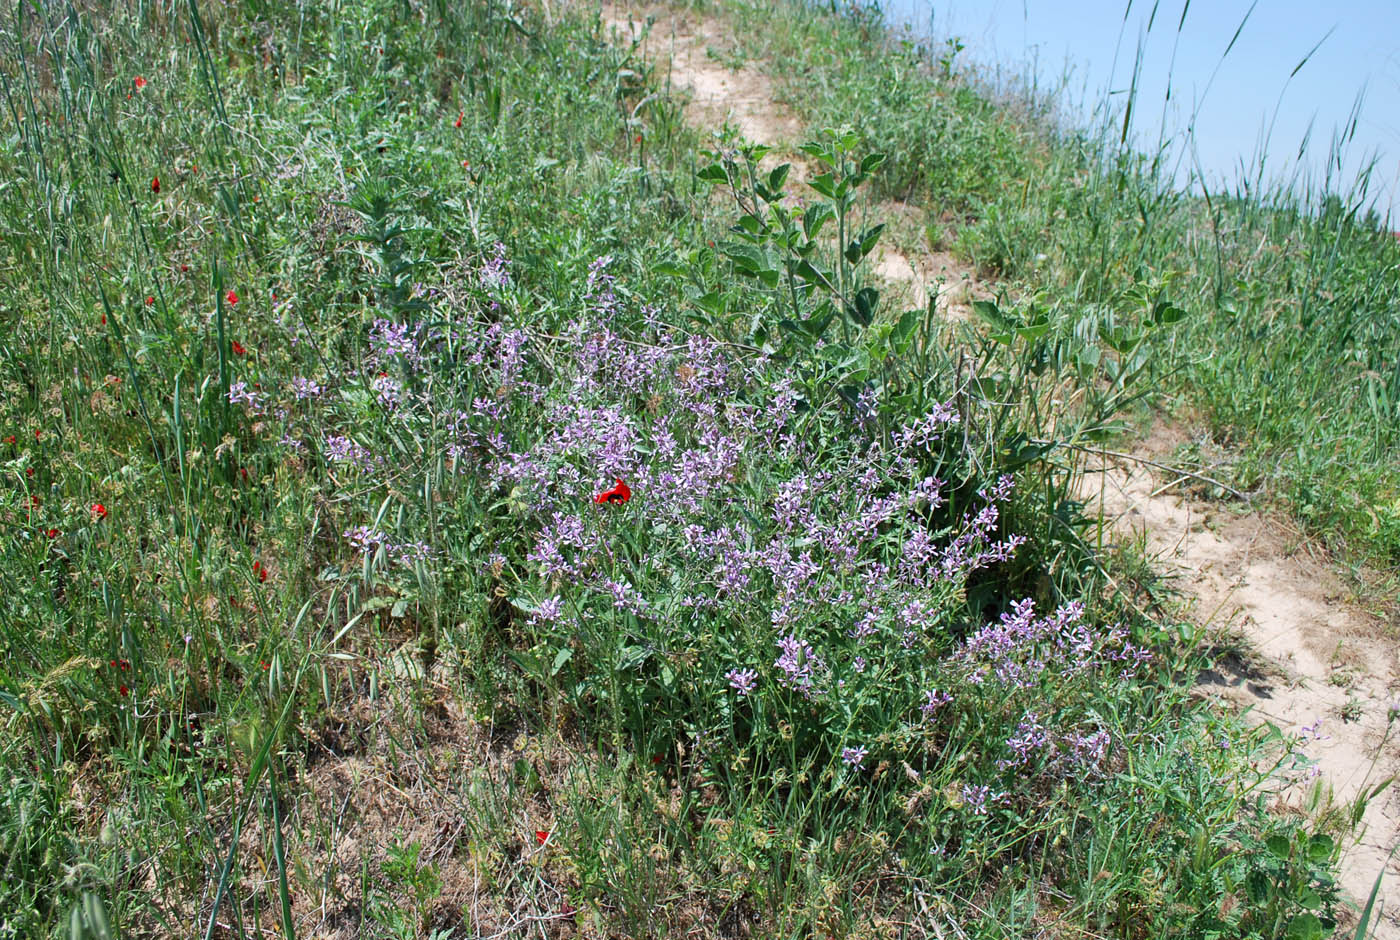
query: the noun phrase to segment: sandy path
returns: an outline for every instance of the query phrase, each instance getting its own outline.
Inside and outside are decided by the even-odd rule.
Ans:
[[[1309,739],[1301,750],[1314,759],[1333,806],[1344,808],[1400,770],[1400,722],[1386,740],[1389,705],[1397,699],[1397,646],[1378,621],[1348,600],[1348,591],[1326,558],[1311,556],[1298,535],[1281,522],[1181,495],[1183,482],[1174,475],[1128,461],[1096,457],[1082,483],[1081,497],[1097,506],[1119,535],[1142,536],[1158,570],[1175,578],[1174,586],[1189,602],[1188,616],[1200,624],[1234,631],[1254,653],[1249,664],[1233,668],[1223,662],[1201,676],[1200,690],[1206,694],[1250,711],[1252,717],[1275,724],[1283,733]],[[1383,940],[1400,940],[1400,854],[1393,854],[1400,843],[1400,794],[1389,788],[1368,803],[1360,828],[1345,847],[1339,879],[1345,892],[1355,901],[1364,901],[1383,867],[1386,872],[1378,902],[1384,913],[1374,935]],[[1141,456],[1170,465],[1172,449],[1185,438],[1160,428],[1134,450]],[[1300,772],[1280,799],[1281,807],[1302,812],[1312,778]]]
[[[1202,624],[1236,627],[1259,655],[1255,670],[1246,675],[1224,666],[1202,675],[1201,690],[1275,724],[1286,734],[1308,734],[1307,755],[1315,757],[1334,806],[1349,803],[1400,769],[1400,742],[1390,739],[1381,752],[1390,703],[1400,698],[1396,649],[1375,620],[1346,601],[1346,592],[1326,561],[1299,551],[1287,530],[1256,515],[1238,516],[1189,499],[1144,467],[1130,462],[1099,460],[1084,489],[1120,533],[1144,532],[1148,548],[1191,604],[1190,616]],[[713,131],[731,123],[744,139],[773,147],[776,155],[795,164],[789,187],[799,187],[806,175],[805,158],[794,151],[804,131],[799,120],[776,102],[772,80],[752,65],[730,69],[710,55],[728,45],[723,25],[688,12],[658,5],[604,4],[603,21],[619,42],[642,42],[642,54],[669,66],[670,81],[691,96],[685,120],[700,131]],[[930,285],[938,285],[939,310],[948,320],[967,317],[972,299],[992,294],[963,262],[926,246],[920,209],[888,201],[869,208],[871,216],[890,225],[872,264],[874,274],[906,305],[923,306]],[[1361,830],[1346,851],[1339,877],[1348,896],[1364,901],[1382,867],[1387,871],[1381,894],[1385,914],[1374,935],[1382,940],[1400,940],[1400,893],[1386,887],[1400,884],[1400,801],[1396,791],[1388,790],[1368,804]],[[1141,455],[1169,463],[1173,441],[1161,436],[1144,444]],[[1312,781],[1303,773],[1281,799],[1300,810]]]
[[[778,103],[772,81],[760,70],[748,65],[733,70],[711,56],[711,50],[722,50],[730,46],[723,25],[686,11],[658,5],[609,3],[602,6],[603,23],[622,42],[641,42],[642,55],[668,66],[670,82],[690,95],[684,118],[695,129],[711,133],[730,123],[745,140],[775,148],[764,164],[793,163],[788,189],[795,196],[800,195],[807,172],[807,157],[796,150],[804,135],[803,123]],[[965,319],[971,315],[970,301],[990,294],[976,279],[970,267],[946,252],[930,250],[923,232],[922,210],[901,202],[887,201],[866,208],[870,219],[888,223],[887,233],[869,260],[871,269],[896,309],[925,306],[931,288],[937,288],[939,311],[945,319]]]

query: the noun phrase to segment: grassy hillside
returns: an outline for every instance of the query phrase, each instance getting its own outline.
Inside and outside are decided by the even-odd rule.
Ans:
[[[741,25],[732,33],[740,54],[784,66],[774,71],[783,99],[813,124],[850,123],[863,145],[891,154],[877,188],[925,207],[931,241],[952,243],[1015,298],[1014,316],[1048,326],[1045,348],[1063,357],[1093,356],[1099,340],[1131,345],[1142,331],[1143,299],[1163,294],[1186,315],[1169,343],[1151,345],[1145,361],[1159,403],[1196,415],[1224,455],[1208,472],[1296,516],[1314,534],[1391,574],[1400,560],[1400,316],[1400,242],[1368,208],[1365,178],[1340,196],[1310,181],[1289,189],[1246,182],[1233,192],[1203,188],[1195,177],[1173,185],[1171,171],[1185,140],[1165,140],[1157,153],[1130,150],[1132,111],[1111,113],[1096,129],[1064,125],[1059,102],[1017,94],[989,99],[973,65],[960,61],[958,46],[895,41],[873,11],[843,17],[795,5],[725,4]],[[1333,157],[1347,145],[1344,137],[1332,142]]]
[[[0,355],[3,359],[0,643],[0,933],[21,936],[1026,936],[1319,936],[1344,916],[1332,878],[1343,820],[1270,814],[1276,772],[1303,769],[1293,744],[1195,701],[1187,687],[1207,652],[1198,630],[1157,614],[1140,559],[1096,553],[1057,446],[1098,436],[1151,376],[1233,375],[1225,357],[1188,356],[1226,309],[1201,300],[1243,261],[1174,281],[1132,260],[1145,248],[1113,186],[1094,185],[1104,226],[1084,334],[1060,276],[1043,276],[1045,323],[1027,307],[1004,304],[991,331],[951,330],[925,310],[892,310],[864,273],[879,233],[844,228],[871,193],[912,191],[974,217],[958,236],[984,265],[1027,278],[1035,258],[986,253],[1013,226],[1046,225],[1056,210],[1001,203],[1034,164],[1073,179],[1069,142],[1036,137],[955,79],[918,69],[868,120],[900,120],[898,102],[927,92],[996,147],[985,162],[954,160],[914,123],[903,134],[854,121],[863,82],[885,83],[901,52],[868,56],[870,23],[777,8],[784,54],[812,56],[814,129],[805,158],[824,171],[798,206],[755,151],[702,139],[681,121],[683,99],[589,9],[504,2],[189,3],[10,6],[0,21]],[[1338,293],[1337,269],[1309,259],[1327,237],[1361,243],[1355,219],[1318,217],[1317,241],[1294,245],[1297,290]],[[1057,272],[1081,263],[1088,243],[1046,239]],[[1213,203],[1217,228],[1274,213]],[[1390,486],[1379,443],[1369,452],[1376,487]],[[1054,391],[1081,386],[1068,412]],[[1309,337],[1281,322],[1267,337]]]

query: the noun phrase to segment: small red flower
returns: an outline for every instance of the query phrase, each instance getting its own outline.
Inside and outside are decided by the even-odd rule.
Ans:
[[[100,323],[105,326],[107,321],[105,314],[100,316]]]
[[[536,830],[535,834],[537,845],[543,846],[549,837],[549,832],[542,830]]]
[[[51,539],[56,538],[59,534],[59,530],[56,528],[49,528],[46,532],[46,536]]]
[[[454,127],[461,129],[464,112],[459,111],[459,115],[454,123]]]
[[[226,302],[230,305],[236,305],[239,301],[239,297],[233,289],[230,289],[225,296]]]
[[[16,435],[10,435],[4,438],[4,443],[9,444],[15,444],[17,440]]]
[[[120,694],[124,697],[128,696],[130,691],[128,687],[124,684],[119,686],[119,690]]]
[[[232,343],[232,350],[235,355],[243,356],[248,351],[238,341],[234,340]]]
[[[135,87],[138,91],[144,88],[147,84],[147,80],[141,75],[137,75],[134,79],[134,83]]]
[[[158,176],[154,176],[150,185],[151,185],[151,191],[155,194],[160,194],[160,181]]]
[[[630,499],[631,493],[630,489],[621,478],[617,478],[613,488],[597,495],[594,499],[596,504],[619,504],[624,503]]]
[[[639,146],[642,142],[642,135],[638,134],[635,139],[635,143]]]
[[[663,759],[663,755],[659,754],[651,756],[651,764],[656,765],[660,763]]]
[[[178,267],[181,273],[186,273],[190,270],[188,264],[182,264]]]
[[[153,295],[148,295],[145,299],[145,304],[149,306],[153,305],[155,303],[155,299]]]
[[[266,582],[268,576],[266,568],[261,565],[260,561],[255,561],[252,566],[254,574],[257,576],[259,582],[262,583]]]
[[[34,433],[35,433],[35,437],[36,441],[42,440],[42,433],[43,435],[42,429],[36,429]]]
[[[26,476],[32,478],[34,474],[34,468],[29,466],[26,470]]]
[[[91,505],[90,510],[95,520],[105,519],[108,514],[108,512],[105,506],[99,502]]]

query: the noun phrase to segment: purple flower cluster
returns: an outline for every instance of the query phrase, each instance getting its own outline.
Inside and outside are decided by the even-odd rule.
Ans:
[[[786,688],[795,689],[807,696],[812,694],[814,684],[824,669],[824,665],[810,645],[799,640],[794,636],[790,635],[778,640],[776,644],[782,652],[773,665],[783,673],[778,678],[779,684]]]
[[[230,405],[244,404],[255,413],[260,412],[264,399],[261,392],[249,387],[245,381],[239,381],[231,382],[226,396]]]
[[[1021,724],[998,735],[1002,770],[1015,777],[1046,766],[1062,773],[1101,767],[1110,748],[1107,732],[1066,721],[1059,703],[1025,702],[1078,676],[1131,675],[1151,657],[1122,632],[1086,625],[1082,605],[1070,604],[1041,617],[1028,599],[960,642],[955,639],[969,574],[1008,561],[1026,540],[1006,530],[1005,511],[1014,491],[1010,476],[984,487],[964,513],[940,512],[953,492],[937,474],[962,417],[948,402],[884,436],[859,432],[839,410],[814,407],[810,390],[775,361],[737,358],[716,339],[672,334],[654,322],[641,337],[622,333],[624,302],[606,255],[591,264],[583,290],[587,311],[558,335],[520,329],[501,303],[488,322],[454,322],[451,334],[468,391],[436,420],[458,472],[473,473],[486,499],[504,507],[525,529],[526,565],[492,565],[494,579],[523,578],[520,594],[547,597],[530,616],[530,626],[559,640],[586,624],[623,624],[622,612],[646,621],[625,628],[679,634],[712,663],[755,663],[723,673],[728,688],[739,699],[788,691],[762,703],[792,721],[816,721],[864,744],[838,748],[846,767],[863,768],[870,754],[933,739],[985,697],[1016,698]],[[376,325],[375,350],[410,365],[423,351],[422,340],[386,323]],[[332,438],[325,448],[330,459],[368,467],[369,453],[347,438]],[[635,496],[626,514],[594,502],[619,477]],[[503,248],[481,269],[481,283],[494,290],[510,284]],[[1005,796],[986,786],[966,786],[963,799],[976,815]],[[871,423],[880,411],[877,391],[867,387],[855,401],[857,423]],[[358,551],[379,550],[383,536],[367,530],[359,534]],[[770,667],[761,662],[769,642],[778,648]],[[375,387],[396,402],[402,387]]]
[[[507,250],[504,244],[496,242],[494,246],[494,254],[492,258],[484,262],[478,273],[479,281],[483,287],[493,290],[506,290],[512,283],[509,270],[511,262],[506,255]]]
[[[1000,802],[1007,794],[993,791],[990,786],[965,784],[961,788],[961,796],[964,802],[974,815],[987,815],[987,804]]]
[[[411,367],[421,366],[424,360],[424,355],[420,348],[422,333],[421,326],[412,329],[404,324],[397,324],[387,319],[379,318],[372,323],[369,340],[371,348],[370,362],[376,366],[382,366],[398,358]]]
[[[329,435],[324,439],[324,452],[327,459],[334,463],[348,463],[366,472],[372,470],[379,461],[362,445],[346,436]]]
[[[756,687],[757,672],[753,669],[741,670],[736,668],[729,671],[726,675],[731,687],[736,693],[738,697],[744,697],[751,693]]]
[[[407,567],[428,559],[433,553],[432,548],[422,541],[395,542],[381,531],[364,525],[360,525],[342,532],[342,536],[350,542],[353,550],[362,555],[371,555],[382,550],[385,557],[393,563]]]
[[[301,376],[297,376],[292,379],[291,386],[294,397],[299,401],[318,398],[323,394],[325,388],[310,379]]]
[[[1047,669],[1053,667],[1057,678],[1061,680],[1110,663],[1125,663],[1119,674],[1120,679],[1131,679],[1141,665],[1152,659],[1150,652],[1129,642],[1121,626],[1106,630],[1093,629],[1083,622],[1084,607],[1079,601],[1065,604],[1048,617],[1036,618],[1033,600],[1025,599],[1013,604],[1011,611],[1004,613],[997,624],[989,624],[967,638],[958,654],[967,676],[975,685],[993,679],[1002,686],[1018,689],[1030,689],[1038,686]]]
[[[371,382],[371,388],[380,406],[389,411],[397,411],[404,403],[404,393],[402,383],[386,374],[381,374],[374,377]]]

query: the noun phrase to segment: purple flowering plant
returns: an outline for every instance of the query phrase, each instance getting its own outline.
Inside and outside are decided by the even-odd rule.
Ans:
[[[407,397],[393,420],[424,431],[425,448],[437,448],[453,484],[490,508],[481,542],[509,547],[491,583],[508,597],[525,640],[510,659],[531,678],[555,688],[589,721],[630,729],[642,751],[658,740],[704,739],[714,768],[740,757],[784,777],[843,787],[872,786],[892,763],[1025,799],[1046,779],[1088,782],[1107,772],[1116,742],[1091,705],[1096,696],[1122,694],[1152,658],[1120,628],[1093,623],[1082,604],[1064,603],[1044,613],[1026,599],[987,619],[968,604],[970,585],[1010,567],[1027,541],[1005,525],[1017,486],[1007,474],[979,481],[967,451],[963,409],[936,398],[906,420],[881,412],[879,394],[864,394],[860,410],[814,405],[825,378],[807,366],[666,327],[654,318],[629,327],[615,259],[603,257],[588,266],[572,322],[548,332],[496,296],[481,301],[488,316],[454,322],[451,349],[426,343],[394,360],[424,378],[425,395]],[[632,492],[626,504],[599,504],[595,498],[621,478]],[[952,758],[971,749],[984,778],[963,780]],[[453,394],[434,394],[438,375],[449,376]],[[447,566],[452,553],[419,556]],[[384,536],[386,546],[410,543],[405,536]]]

